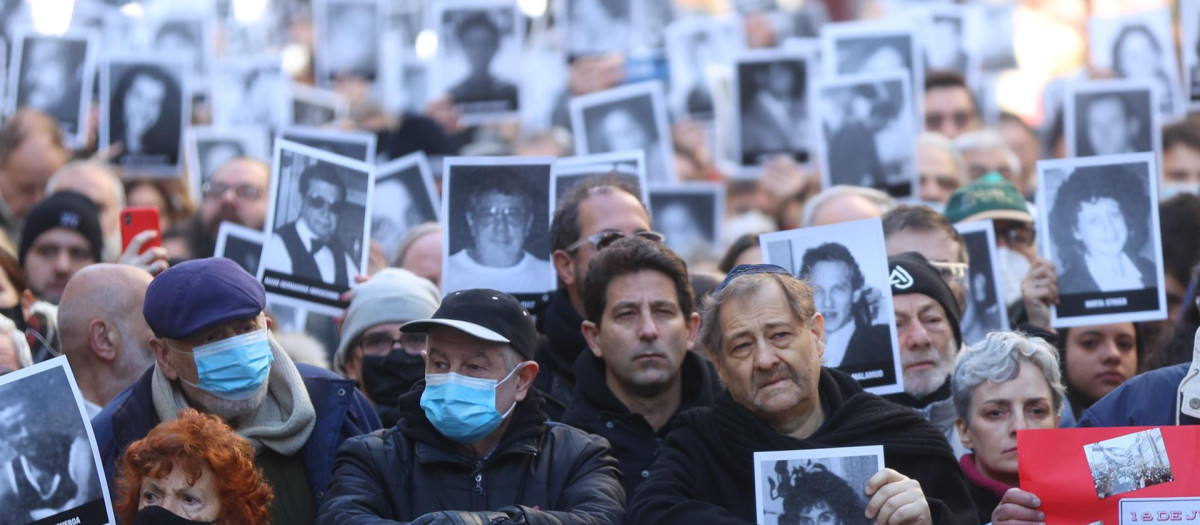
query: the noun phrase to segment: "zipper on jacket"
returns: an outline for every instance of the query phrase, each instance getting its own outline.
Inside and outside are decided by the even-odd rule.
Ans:
[[[477,462],[474,474],[474,482],[475,480],[474,492],[479,495],[484,495],[484,491],[482,483],[482,473],[483,461]]]

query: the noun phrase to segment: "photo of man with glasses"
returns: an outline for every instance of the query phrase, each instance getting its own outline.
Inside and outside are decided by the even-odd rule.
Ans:
[[[299,218],[276,229],[267,242],[267,250],[286,252],[287,258],[274,258],[265,262],[267,269],[340,286],[348,286],[359,272],[357,265],[337,235],[339,215],[346,196],[346,187],[335,166],[319,162],[304,169],[299,176],[299,187],[302,198]]]
[[[522,165],[451,165],[446,168],[449,188],[443,204],[448,220],[443,291],[449,293],[457,290],[475,288],[491,288],[511,293],[541,293],[555,288],[554,272],[549,261],[549,164],[530,165],[529,161],[521,159]]]

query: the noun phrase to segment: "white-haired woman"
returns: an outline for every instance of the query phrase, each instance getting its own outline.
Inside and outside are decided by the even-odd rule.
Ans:
[[[972,496],[977,508],[981,523],[993,522],[998,525],[1004,522],[1004,516],[992,516],[1002,501],[1012,503],[1012,498],[1005,498],[1005,494],[1019,485],[1017,454],[1017,430],[1058,427],[1065,390],[1055,348],[1044,340],[1017,332],[992,332],[982,341],[959,354],[953,379],[953,398],[958,417],[956,424],[964,447],[972,451],[960,458],[960,464],[971,484]],[[1034,511],[1035,505],[1028,504],[1024,510]],[[1018,490],[1013,493],[1030,494]]]

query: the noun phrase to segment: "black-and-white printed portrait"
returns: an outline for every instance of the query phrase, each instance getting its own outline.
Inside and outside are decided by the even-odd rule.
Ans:
[[[335,92],[300,84],[291,85],[292,123],[297,126],[318,127],[329,125],[347,116],[349,103],[343,95]]]
[[[969,263],[967,268],[966,282],[967,300],[960,323],[964,343],[970,345],[983,340],[989,332],[1008,330],[1008,320],[996,272],[994,231],[990,220],[961,223],[955,225],[962,238],[967,250]]]
[[[93,524],[113,523],[111,509],[106,503],[106,491],[102,486],[104,473],[99,467],[93,441],[89,438],[88,421],[77,392],[73,390],[63,357],[8,374],[0,379],[0,471],[6,474],[0,476],[0,522],[19,525],[35,523],[70,523]]]
[[[571,115],[572,127],[575,132],[576,150],[583,155],[644,149],[646,157],[646,178],[651,183],[672,182],[676,180],[665,107],[660,84],[647,83],[627,86],[572,99],[571,103]]]
[[[550,200],[550,163],[523,159],[465,158],[444,159],[443,223],[446,233],[444,248],[443,293],[472,288],[491,288],[510,293],[541,293],[554,288],[556,279],[550,260],[549,230]]]
[[[820,162],[826,187],[839,184],[871,187],[885,191],[896,197],[915,195],[914,186],[916,179],[914,124],[916,119],[906,73],[850,76],[832,79],[820,79],[815,90],[814,110],[820,117],[816,147],[821,149]]]
[[[270,232],[264,244],[259,276],[270,293],[312,302],[326,310],[336,309],[344,304],[337,297],[354,283],[354,277],[364,271],[370,225],[368,206],[374,173],[370,165],[279,139],[276,143],[276,158],[271,179],[271,207],[266,231]]]
[[[989,3],[981,2],[966,5],[966,33],[967,47],[975,62],[979,64],[979,68],[986,72],[997,72],[1018,67],[1014,44],[1015,33],[1013,20],[1015,4],[1005,2]]]
[[[1069,137],[1068,156],[1082,157],[1156,151],[1154,138],[1158,133],[1158,114],[1153,105],[1153,86],[1145,85],[1140,89],[1129,87],[1121,89],[1104,90],[1102,82],[1098,88],[1072,91],[1067,99],[1065,116],[1068,120]]]
[[[964,37],[964,11],[957,5],[940,5],[930,10],[925,32],[921,36],[926,70],[956,71],[965,76],[969,73],[969,58]]]
[[[438,50],[439,56],[434,64],[442,91],[448,93],[463,118],[471,122],[478,122],[494,118],[508,118],[519,110],[519,83],[521,67],[520,49],[523,38],[523,30],[515,3],[491,0],[467,0],[460,2],[445,2],[437,4],[439,11],[438,21],[440,33]]]
[[[27,35],[18,40],[13,71],[13,96],[16,108],[32,108],[46,113],[58,123],[63,133],[69,136],[79,135],[86,124],[87,116],[84,111],[85,97],[90,97],[94,71],[90,56],[88,39],[81,37],[60,37],[40,35]]]
[[[825,340],[824,365],[848,373],[871,391],[895,391],[900,382],[898,354],[894,328],[894,315],[891,308],[891,295],[881,221],[875,219],[800,229],[761,235],[760,240],[765,262],[787,268],[798,278],[805,280],[812,287],[815,306],[825,319]]]
[[[1173,471],[1160,428],[1154,428],[1133,433],[1086,445],[1083,447],[1095,487],[1097,498],[1102,499],[1174,480]]]
[[[631,49],[635,43],[643,15],[643,3],[636,0],[560,0],[560,12],[565,14],[565,23],[562,31],[569,57],[623,52]]]
[[[863,35],[839,39],[835,43],[833,59],[837,74],[845,75],[903,70],[908,71],[913,68],[912,45],[912,35]]]
[[[201,195],[200,191],[211,178],[213,173],[228,161],[238,157],[248,157],[268,162],[265,130],[257,127],[226,128],[222,127],[189,127],[185,133],[185,146],[188,163],[189,180],[193,183],[192,190],[194,195]]]
[[[222,222],[219,228],[213,256],[227,258],[235,262],[253,276],[257,274],[262,250],[264,233],[230,222]]]
[[[1185,73],[1185,90],[1188,102],[1187,110],[1192,111],[1200,108],[1200,1],[1194,0],[1181,0],[1179,4],[1179,14],[1181,29],[1181,55],[1183,59],[1183,69]]]
[[[372,238],[381,244],[388,261],[392,261],[401,241],[410,229],[420,224],[438,221],[436,192],[429,167],[423,153],[417,152],[401,158],[379,168],[375,186],[372,213]]]
[[[163,60],[115,59],[107,63],[102,95],[102,119],[101,148],[116,144],[121,144],[121,153],[115,161],[129,173],[172,175],[177,173],[180,162],[183,130],[190,121],[191,98],[186,86],[186,72],[181,64]]]
[[[666,39],[670,80],[669,98],[673,112],[678,116],[704,120],[712,119],[715,108],[707,73],[710,67],[731,63],[736,52],[744,48],[744,37],[734,17],[710,18],[692,17],[673,22],[666,30]]]
[[[788,52],[768,51],[744,55],[737,63],[735,70],[735,90],[739,128],[740,164],[744,166],[759,166],[773,156],[785,155],[803,163],[809,159],[811,123],[808,118],[807,94],[809,62],[804,56]]]
[[[1083,323],[1084,319],[1109,319],[1088,324],[1165,318],[1165,308],[1158,222],[1155,161],[1153,154],[1142,154],[1039,162],[1039,202],[1047,203],[1039,207],[1038,235],[1049,258],[1057,266],[1060,301],[1055,312],[1058,322]]]
[[[377,138],[373,133],[340,131],[336,130],[299,127],[289,127],[280,132],[280,138],[341,156],[365,162],[370,162],[374,160],[377,144]]]
[[[863,523],[868,500],[862,491],[869,478],[884,468],[881,446],[768,452],[754,453],[757,504],[757,523],[764,525],[846,525]]]
[[[1180,86],[1169,10],[1165,8],[1138,13],[1124,14],[1119,17],[1091,18],[1089,29],[1092,65],[1110,70],[1120,78],[1146,80],[1152,82],[1158,90],[1159,114],[1166,116],[1183,114],[1183,99]]]
[[[593,179],[616,180],[626,185],[645,202],[648,198],[647,187],[643,168],[644,162],[644,153],[641,149],[636,151],[605,154],[586,155],[556,159],[552,168],[555,202],[560,202],[578,185]]]
[[[664,244],[687,261],[695,261],[713,257],[719,241],[719,227],[723,220],[724,202],[724,186],[701,184],[679,187],[651,187],[649,194],[649,205],[655,230],[665,235]]]
[[[154,28],[148,51],[166,54],[181,60],[189,60],[192,65],[190,72],[193,79],[204,79],[207,72],[212,46],[206,25],[210,22],[203,16],[174,16],[160,20]]]
[[[318,47],[317,62],[320,66],[318,82],[327,86],[340,77],[352,77],[373,81],[376,77],[379,62],[378,53],[380,38],[379,30],[381,26],[380,3],[373,0],[324,0],[313,3],[316,12]]]
[[[218,65],[217,84],[212,87],[214,94],[214,124],[226,126],[251,126],[280,127],[291,123],[290,108],[286,95],[287,81],[282,69],[282,60],[278,55],[266,56],[224,58]]]

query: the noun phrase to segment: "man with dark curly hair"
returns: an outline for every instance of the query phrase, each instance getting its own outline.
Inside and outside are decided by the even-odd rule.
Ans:
[[[783,492],[783,512],[778,521],[778,525],[851,525],[868,523],[864,514],[866,507],[865,502],[845,480],[822,468],[818,468],[792,476],[790,490]]]

